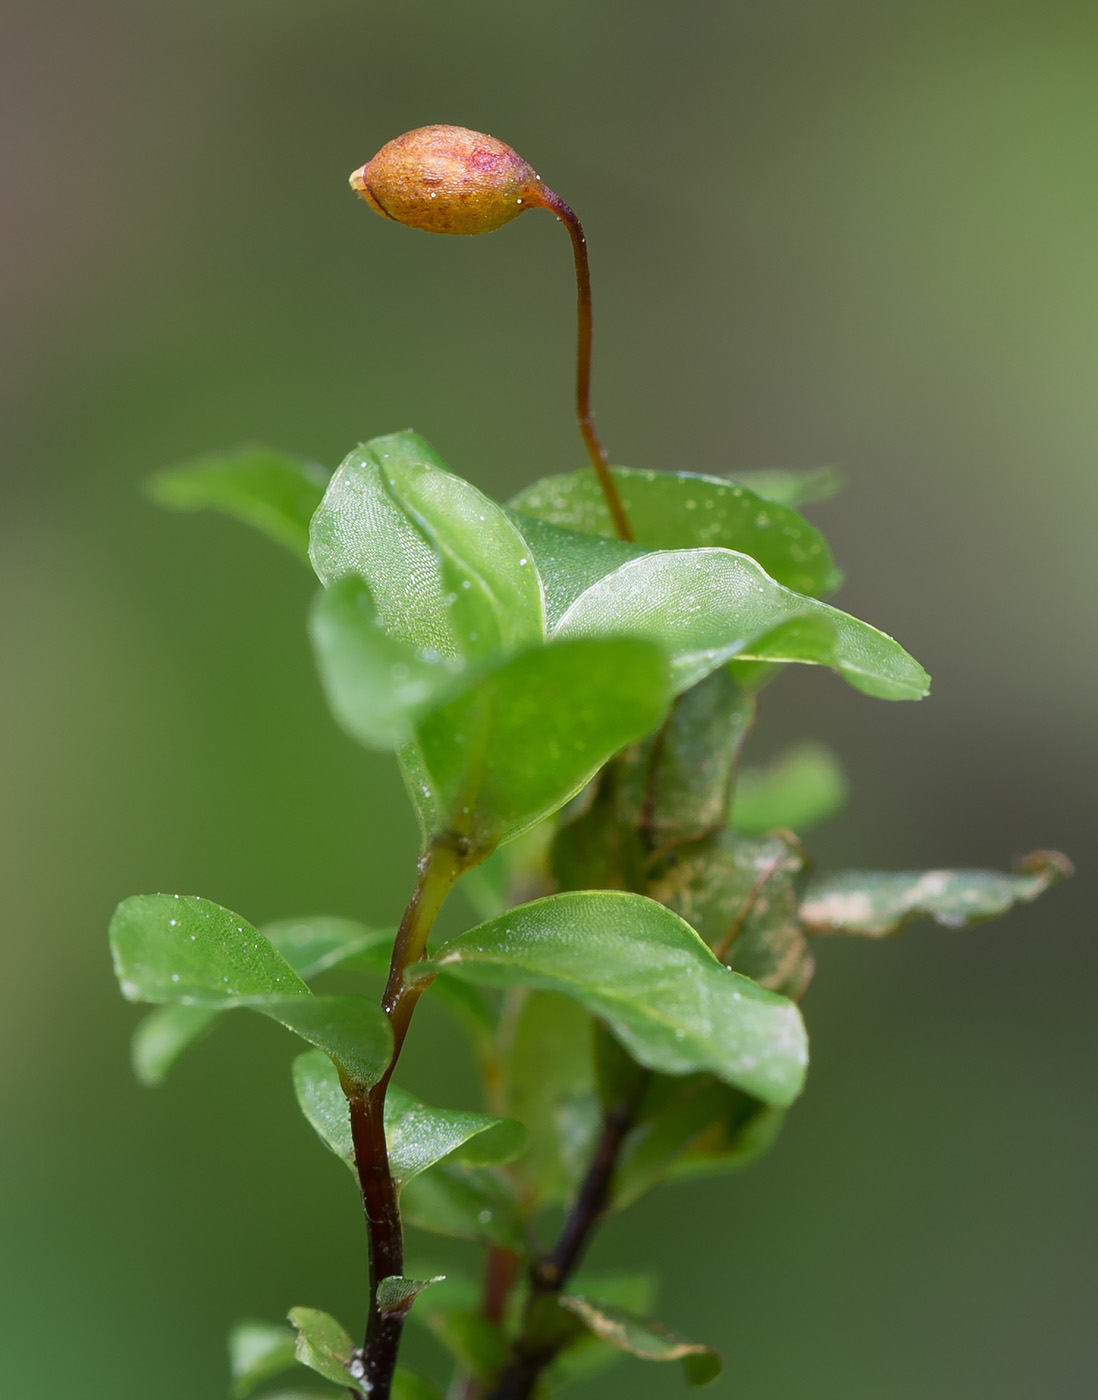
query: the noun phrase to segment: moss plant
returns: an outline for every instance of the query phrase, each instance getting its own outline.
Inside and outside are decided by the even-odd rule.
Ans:
[[[623,1354],[680,1366],[687,1384],[705,1384],[721,1369],[716,1352],[650,1321],[645,1279],[583,1279],[583,1253],[602,1220],[669,1182],[735,1170],[765,1154],[805,1081],[808,1047],[799,1005],[813,976],[812,942],[820,936],[886,937],[916,917],[960,928],[1034,898],[1069,868],[1056,853],[1035,853],[1010,874],[979,871],[849,872],[813,879],[799,835],[842,803],[845,785],[835,759],[819,746],[800,747],[766,769],[740,766],[760,698],[788,663],[823,665],[863,694],[894,702],[925,696],[929,677],[894,639],[822,601],[840,582],[827,542],[797,510],[835,485],[819,472],[716,476],[610,467],[590,411],[591,297],[584,232],[572,210],[503,142],[461,128],[433,125],[395,139],[352,176],[351,185],[378,214],[415,228],[456,235],[493,231],[530,208],[553,211],[571,234],[578,286],[577,416],[591,466],[523,484],[501,505],[453,473],[414,432],[378,437],[355,448],[334,474],[262,450],[220,455],[165,473],[152,489],[165,506],[221,509],[255,526],[311,564],[321,584],[308,621],[318,669],[335,718],[357,742],[396,754],[423,834],[417,871],[397,934],[326,916],[255,928],[239,915],[199,898],[152,894],[125,899],[110,924],[114,961],[125,997],[157,1005],[135,1032],[134,1065],[143,1082],[159,1083],[184,1048],[228,1011],[244,1007],[278,1021],[309,1044],[293,1064],[294,1091],[307,1120],[356,1177],[366,1217],[370,1288],[353,1334],[325,1313],[297,1306],[285,1324],[239,1324],[229,1342],[236,1395],[260,1392],[298,1362],[344,1395],[425,1400],[442,1392],[396,1365],[406,1319],[422,1321],[453,1355],[455,1398],[501,1400],[551,1395]],[[435,997],[466,1029],[483,1084],[483,1103],[461,1112],[428,1107],[398,1088],[399,1057],[421,996]],[[469,1278],[410,1278],[403,1259],[405,1226],[467,1240],[473,1260]],[[427,946],[437,911],[462,880],[484,920],[438,948]],[[335,968],[347,976],[342,990],[315,992],[310,983]],[[385,978],[380,1004],[355,979],[370,971]]]

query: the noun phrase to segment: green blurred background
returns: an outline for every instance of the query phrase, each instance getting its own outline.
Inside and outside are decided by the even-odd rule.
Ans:
[[[395,133],[434,120],[483,128],[514,144],[581,213],[591,242],[596,296],[596,407],[614,458],[637,466],[711,470],[840,462],[849,494],[815,511],[849,576],[839,603],[897,635],[934,673],[935,696],[917,707],[870,702],[821,672],[788,675],[769,697],[754,756],[812,734],[841,750],[855,786],[850,810],[812,840],[821,865],[1003,864],[1039,844],[1064,848],[1081,866],[1076,879],[1002,925],[960,934],[920,926],[889,945],[827,945],[806,1007],[816,1052],[809,1090],[770,1160],[740,1177],[657,1195],[608,1230],[595,1259],[660,1266],[663,1318],[723,1349],[728,1369],[711,1394],[767,1400],[1024,1400],[1094,1395],[1093,1084],[1095,689],[1094,609],[1098,350],[1098,17],[1090,4],[927,0],[353,3],[349,0],[6,0],[0,36],[2,133],[2,770],[7,1009],[1,1023],[4,1393],[70,1392],[86,1400],[196,1400],[226,1393],[223,1333],[237,1314],[277,1317],[298,1302],[330,1309],[357,1326],[364,1295],[363,1243],[353,1187],[295,1114],[289,1087],[290,1038],[249,1018],[222,1030],[154,1094],[131,1083],[126,1043],[137,1014],[116,995],[103,931],[117,898],[155,888],[201,892],[258,920],[317,911],[393,920],[411,879],[415,835],[392,763],[356,750],[325,716],[303,637],[309,579],[290,558],[223,520],[159,515],[138,493],[149,471],[209,448],[256,440],[334,465],[358,439],[414,424],[457,470],[496,494],[583,461],[571,414],[572,296],[569,248],[552,218],[533,215],[490,239],[431,239],[376,220],[347,190],[347,175]],[[424,1014],[404,1082],[437,1103],[467,1102],[468,1078],[446,1024]],[[631,1361],[585,1395],[653,1397],[679,1393],[679,1375]]]

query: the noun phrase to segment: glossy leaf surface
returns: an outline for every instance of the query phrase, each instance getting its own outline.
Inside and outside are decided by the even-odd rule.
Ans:
[[[1036,852],[1022,861],[1014,874],[977,870],[937,870],[918,872],[880,872],[848,871],[811,882],[800,908],[801,919],[809,933],[841,933],[867,937],[882,937],[894,933],[911,920],[925,916],[946,927],[959,928],[998,917],[1017,904],[1032,901],[1057,880],[1072,872],[1069,861],[1057,852]]]
[[[418,1296],[425,1290],[443,1281],[444,1276],[439,1275],[431,1278],[417,1279],[401,1276],[389,1276],[380,1280],[377,1289],[377,1305],[380,1311],[384,1313],[404,1315],[408,1312]]]
[[[296,1361],[295,1339],[292,1331],[284,1325],[271,1324],[264,1321],[247,1319],[236,1324],[229,1335],[229,1357],[234,1396],[241,1397],[249,1395],[262,1384],[295,1365]]]
[[[543,584],[547,628],[551,633],[570,604],[590,586],[625,563],[649,552],[646,548],[611,537],[558,526],[517,511],[509,511],[510,517],[523,534]]]
[[[417,649],[391,635],[381,624],[369,592],[362,580],[349,576],[336,581],[316,597],[310,615],[309,629],[319,675],[331,710],[341,727],[364,746],[384,750],[395,750],[410,739],[414,721],[458,686],[463,664],[459,658]]]
[[[710,548],[653,553],[627,563],[588,589],[570,606],[555,630],[558,637],[621,636],[643,637],[664,646],[671,655],[677,690],[685,690],[730,659],[821,664],[837,669],[852,686],[876,697],[897,700],[919,699],[928,692],[929,679],[921,667],[888,635],[836,609],[788,589],[769,577],[753,559],[726,549]]]
[[[561,1296],[560,1304],[601,1339],[640,1359],[665,1362],[678,1361],[682,1364],[685,1377],[689,1385],[700,1386],[714,1380],[721,1370],[720,1358],[711,1348],[688,1341],[657,1323],[621,1308],[577,1295]]]
[[[638,544],[663,551],[715,546],[738,551],[757,560],[771,577],[799,592],[815,597],[833,591],[841,581],[827,544],[817,530],[788,507],[761,498],[741,484],[717,477],[613,468],[613,474]],[[599,483],[592,472],[583,470],[538,481],[518,494],[510,504],[514,510],[552,524],[595,535],[612,536],[616,533]]]
[[[496,987],[525,986],[563,992],[603,1019],[641,1064],[676,1075],[705,1070],[770,1102],[786,1104],[799,1094],[808,1058],[804,1028],[795,1005],[724,968],[687,924],[655,901],[623,892],[592,891],[557,895],[519,907],[450,941],[432,958],[410,970],[415,980],[441,974]]]
[[[385,1120],[390,1169],[398,1188],[434,1164],[449,1159],[475,1164],[500,1164],[511,1160],[523,1150],[526,1133],[520,1123],[483,1114],[429,1107],[393,1085],[386,1093]],[[353,1168],[354,1154],[346,1101],[335,1069],[326,1055],[316,1051],[296,1057],[293,1068],[294,1090],[304,1116],[327,1147]]]
[[[349,575],[362,579],[370,591],[382,627],[390,636],[421,652],[464,658],[531,645],[545,636],[541,586],[524,540],[500,506],[445,468],[429,446],[414,433],[400,433],[368,442],[352,452],[337,471],[312,522],[310,554],[317,574],[326,585]]]
[[[306,1307],[294,1307],[289,1314],[289,1319],[297,1333],[295,1352],[298,1361],[332,1383],[346,1388],[352,1383],[348,1371],[352,1359],[353,1345],[349,1336],[339,1323],[327,1313]]]
[[[392,1042],[388,1021],[379,1008],[358,997],[316,997],[268,939],[234,912],[197,897],[153,895],[132,897],[120,904],[110,924],[110,940],[119,982],[128,1000],[202,1005],[228,1009],[241,1006],[271,1017],[331,1055],[363,1086],[375,1082],[388,1063]]]
[[[407,778],[427,833],[451,833],[473,849],[486,851],[528,828],[568,800],[610,756],[656,727],[670,702],[667,659],[661,647],[620,637],[548,645],[518,655],[473,682],[463,693],[426,716],[416,728],[414,750],[403,754]]]
[[[845,804],[847,793],[846,778],[838,759],[830,749],[821,744],[805,743],[786,751],[765,767],[746,767],[741,770],[736,782],[731,824],[735,830],[748,835],[757,835],[783,828],[802,833],[839,812]]]
[[[212,509],[243,521],[287,548],[304,560],[308,559],[309,521],[320,503],[328,481],[328,472],[316,465],[257,448],[246,448],[189,462],[159,475],[148,484],[149,495],[159,504],[178,510]]]

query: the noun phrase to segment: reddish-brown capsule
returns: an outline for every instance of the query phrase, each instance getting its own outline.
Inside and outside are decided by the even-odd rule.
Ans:
[[[377,213],[411,227],[437,233],[471,235],[495,230],[531,207],[546,207],[546,190],[536,173],[511,147],[491,136],[455,126],[431,125],[405,133],[387,144],[349,179],[352,187]]]

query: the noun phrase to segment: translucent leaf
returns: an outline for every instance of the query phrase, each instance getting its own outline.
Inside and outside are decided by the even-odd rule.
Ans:
[[[839,671],[850,684],[868,694],[887,699],[919,699],[929,691],[927,674],[891,637],[838,610],[785,588],[767,575],[753,559],[726,549],[710,548],[652,553],[628,563],[592,586],[572,604],[556,628],[557,637],[622,636],[644,637],[665,647],[671,654],[677,690],[686,689],[730,659],[825,664]]]
[[[475,1164],[499,1164],[513,1159],[523,1148],[526,1132],[520,1123],[476,1113],[431,1108],[392,1085],[386,1093],[385,1118],[390,1168],[398,1187],[436,1163],[445,1160],[458,1160]],[[324,1053],[312,1052],[296,1057],[293,1068],[294,1089],[302,1112],[327,1147],[354,1169],[354,1153],[346,1100],[334,1067]]]
[[[977,870],[936,870],[920,872],[844,872],[811,882],[800,908],[801,919],[809,933],[841,933],[869,937],[882,937],[894,933],[913,918],[927,917],[946,927],[959,928],[998,917],[1017,904],[1032,901],[1056,881],[1071,873],[1071,864],[1060,853],[1040,851],[1023,859],[1014,874]]]
[[[574,1336],[545,1373],[543,1385],[546,1395],[554,1394],[577,1382],[589,1379],[602,1373],[623,1358],[620,1349],[603,1341],[584,1326],[576,1324]],[[575,1293],[583,1297],[595,1297],[634,1313],[647,1313],[655,1302],[655,1279],[648,1274],[589,1274],[585,1271],[574,1279],[572,1286]]]
[[[444,1276],[440,1275],[431,1278],[423,1279],[415,1279],[402,1276],[389,1276],[380,1280],[377,1289],[377,1306],[382,1313],[391,1314],[406,1315],[419,1295],[426,1289],[443,1281]]]
[[[136,1078],[147,1087],[155,1087],[162,1083],[169,1071],[181,1054],[219,1020],[222,1013],[217,1007],[175,1004],[160,1006],[143,1018],[135,1030],[131,1047],[131,1061]]]
[[[614,467],[613,474],[638,544],[665,551],[715,546],[737,551],[756,559],[769,576],[795,591],[815,597],[832,591],[842,582],[825,540],[815,528],[786,506],[763,499],[742,485],[723,478],[684,473],[661,473]],[[596,535],[611,536],[616,533],[599,483],[592,472],[583,470],[538,481],[518,494],[510,503],[514,510],[552,524]]]
[[[461,1239],[484,1245],[498,1245],[525,1257],[527,1247],[521,1214],[513,1194],[499,1177],[484,1169],[449,1165],[438,1165],[416,1177],[406,1185],[401,1194],[401,1211],[404,1222],[430,1233]]]
[[[321,502],[328,480],[328,472],[316,465],[257,448],[246,448],[192,461],[158,475],[148,484],[149,495],[161,505],[180,510],[212,509],[244,521],[307,561],[310,519]]]
[[[317,667],[331,711],[343,729],[365,746],[383,750],[395,750],[410,739],[415,719],[457,688],[464,663],[458,658],[416,649],[391,635],[380,623],[369,592],[362,580],[349,576],[335,582],[315,598],[309,625]]]
[[[847,782],[842,768],[833,751],[818,743],[805,743],[788,750],[765,767],[744,767],[737,778],[731,820],[733,829],[748,835],[756,835],[782,828],[802,833],[841,811],[847,797]]]
[[[698,1387],[716,1378],[721,1368],[720,1358],[713,1349],[686,1340],[657,1323],[621,1308],[577,1295],[563,1295],[559,1304],[576,1317],[597,1336],[633,1356],[650,1361],[681,1361],[687,1383]]]
[[[312,522],[310,554],[317,574],[326,585],[351,574],[365,581],[387,634],[419,651],[464,658],[531,645],[545,636],[541,585],[523,538],[499,505],[447,470],[426,443],[413,432],[374,439],[350,454],[335,475]]]
[[[590,586],[629,560],[643,556],[650,551],[641,546],[613,538],[554,525],[517,511],[508,511],[510,517],[522,533],[541,578],[544,592],[547,628],[551,632],[574,600]]]
[[[387,1066],[393,1045],[388,1021],[380,1009],[359,997],[315,997],[270,941],[237,914],[197,897],[149,895],[132,897],[119,905],[111,921],[110,938],[116,972],[124,995],[130,1000],[208,1006],[224,1009],[243,1007],[271,1017],[331,1055],[363,1087],[376,1081]]]
[[[765,469],[729,473],[733,479],[764,499],[796,509],[808,504],[831,498],[845,487],[845,480],[840,470],[829,465],[803,470]]]
[[[780,833],[756,841],[723,830],[695,842],[677,845],[658,857],[650,872],[649,893],[690,923],[728,966],[766,987],[798,999],[805,993],[815,964],[799,923],[797,882],[807,863],[801,846]]]
[[[289,1312],[289,1319],[297,1333],[295,1353],[298,1361],[326,1379],[345,1388],[352,1384],[350,1370],[354,1348],[350,1337],[338,1322],[325,1312],[303,1307],[296,1307]]]
[[[394,936],[393,929],[374,929],[351,920],[332,917],[314,917],[281,921],[263,926],[260,931],[284,957],[294,971],[306,981],[352,958],[359,958],[373,949],[389,950]],[[218,1007],[183,1005],[160,1006],[140,1022],[134,1033],[131,1056],[135,1073],[140,1082],[150,1087],[159,1085],[182,1053],[221,1018],[223,1011]]]
[[[523,905],[448,942],[433,957],[410,970],[410,978],[420,980],[440,974],[496,987],[525,986],[564,992],[603,1020],[641,1064],[673,1075],[707,1071],[769,1102],[787,1104],[801,1091],[807,1060],[807,1039],[795,1005],[723,967],[689,925],[655,901],[624,892],[592,891],[562,894]]]
[[[295,1365],[296,1355],[294,1334],[286,1326],[248,1319],[236,1324],[229,1335],[229,1354],[234,1396],[243,1397],[249,1395],[263,1383]]]
[[[517,655],[472,683],[466,691],[426,716],[416,728],[414,747],[402,753],[407,777],[425,831],[485,855],[501,841],[516,836],[567,802],[615,752],[657,727],[670,700],[665,651],[646,642],[621,638],[575,641],[542,647]]]

